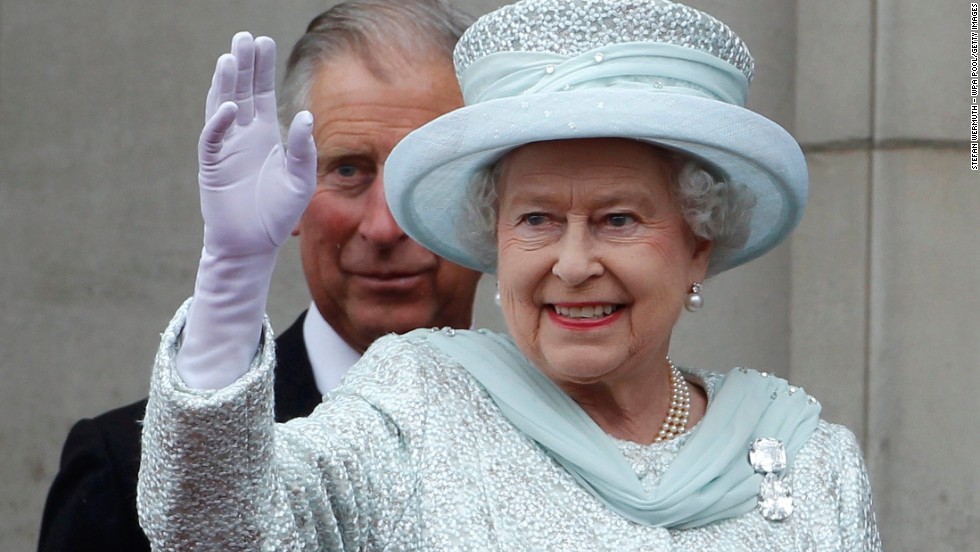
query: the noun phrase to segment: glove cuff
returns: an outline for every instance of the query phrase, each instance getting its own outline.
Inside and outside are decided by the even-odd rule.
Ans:
[[[248,371],[259,344],[270,284],[276,261],[276,251],[236,258],[212,256],[205,248],[202,255],[195,285],[194,296],[183,332],[183,342],[176,359],[176,370],[188,387],[199,389],[219,389],[231,384]]]

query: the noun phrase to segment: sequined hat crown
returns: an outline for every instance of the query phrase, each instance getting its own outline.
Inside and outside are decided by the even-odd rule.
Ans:
[[[533,52],[558,55],[565,59],[590,53],[595,64],[608,60],[602,49],[634,43],[674,45],[705,53],[729,64],[744,75],[746,88],[754,73],[754,60],[744,42],[725,24],[712,16],[691,7],[666,0],[629,1],[605,0],[545,0],[520,2],[503,7],[479,19],[462,36],[454,52],[454,61],[458,80],[463,83],[463,76],[474,63],[491,55],[504,52]],[[554,75],[555,65],[545,65],[546,75]]]
[[[645,141],[695,158],[725,181],[747,186],[756,197],[749,238],[743,248],[713,251],[708,273],[713,275],[763,254],[787,236],[801,217],[807,190],[806,164],[797,142],[775,122],[744,108],[755,63],[744,42],[724,23],[694,8],[665,0],[523,0],[482,16],[462,35],[453,56],[466,107],[444,115],[408,135],[391,153],[385,167],[386,196],[394,218],[412,238],[447,259],[484,272],[494,272],[496,260],[485,258],[472,248],[467,221],[445,215],[462,216],[467,187],[477,173],[516,147],[537,141],[620,136]]]

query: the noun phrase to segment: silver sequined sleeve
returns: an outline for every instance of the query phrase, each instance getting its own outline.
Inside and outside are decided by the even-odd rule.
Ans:
[[[854,435],[843,426],[831,426],[838,434],[836,438],[841,445],[836,449],[842,479],[839,483],[840,492],[840,525],[849,529],[843,532],[841,550],[850,550],[876,552],[882,550],[873,505],[870,481],[860,448]]]
[[[187,389],[174,370],[175,345],[186,314],[185,304],[165,331],[155,365],[145,421],[138,498],[141,524],[157,550],[362,550],[385,537],[409,502],[410,470],[399,465],[408,459],[403,434],[384,414],[359,397],[340,393],[328,408],[322,407],[309,419],[300,419],[277,427],[273,422],[272,370],[274,359],[272,331],[266,324],[263,343],[249,372],[231,386],[215,392]],[[372,518],[371,512],[386,512],[386,519]],[[372,435],[371,439],[349,439],[350,435]],[[330,423],[332,418],[343,419],[342,428]]]

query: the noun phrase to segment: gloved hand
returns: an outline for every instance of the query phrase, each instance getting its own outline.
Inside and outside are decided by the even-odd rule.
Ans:
[[[177,357],[177,372],[191,388],[217,389],[228,385],[247,372],[259,341],[268,292],[279,246],[288,238],[313,193],[316,182],[316,152],[312,137],[312,115],[305,111],[296,115],[289,129],[285,153],[280,143],[275,94],[275,44],[268,36],[255,39],[248,33],[237,33],[232,42],[232,53],[222,55],[218,60],[206,104],[206,122],[198,145],[201,210],[205,222],[203,250],[196,281],[194,296],[183,333],[183,343]]]

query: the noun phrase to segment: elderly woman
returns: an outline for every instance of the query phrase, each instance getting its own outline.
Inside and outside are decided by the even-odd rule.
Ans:
[[[671,333],[682,308],[699,308],[702,279],[757,257],[785,238],[799,219],[805,199],[806,167],[797,143],[777,125],[743,107],[754,63],[742,41],[724,24],[699,11],[663,0],[525,0],[482,17],[456,46],[456,65],[467,106],[413,132],[393,151],[386,165],[386,193],[394,217],[414,239],[452,261],[498,275],[501,306],[511,335],[437,327],[380,339],[311,417],[276,426],[271,413],[272,330],[258,332],[276,248],[288,235],[316,182],[309,114],[297,115],[288,133],[286,155],[276,144],[268,91],[245,92],[260,60],[270,60],[271,40],[256,39],[254,60],[223,56],[215,73],[200,150],[205,243],[194,299],[182,308],[162,337],[146,416],[139,503],[146,534],[161,549],[368,550],[880,550],[866,471],[856,441],[846,429],[819,420],[819,403],[776,377],[740,368],[723,374],[677,368],[668,356]],[[269,154],[260,172],[241,170],[241,151]],[[356,167],[320,168],[356,180]]]

